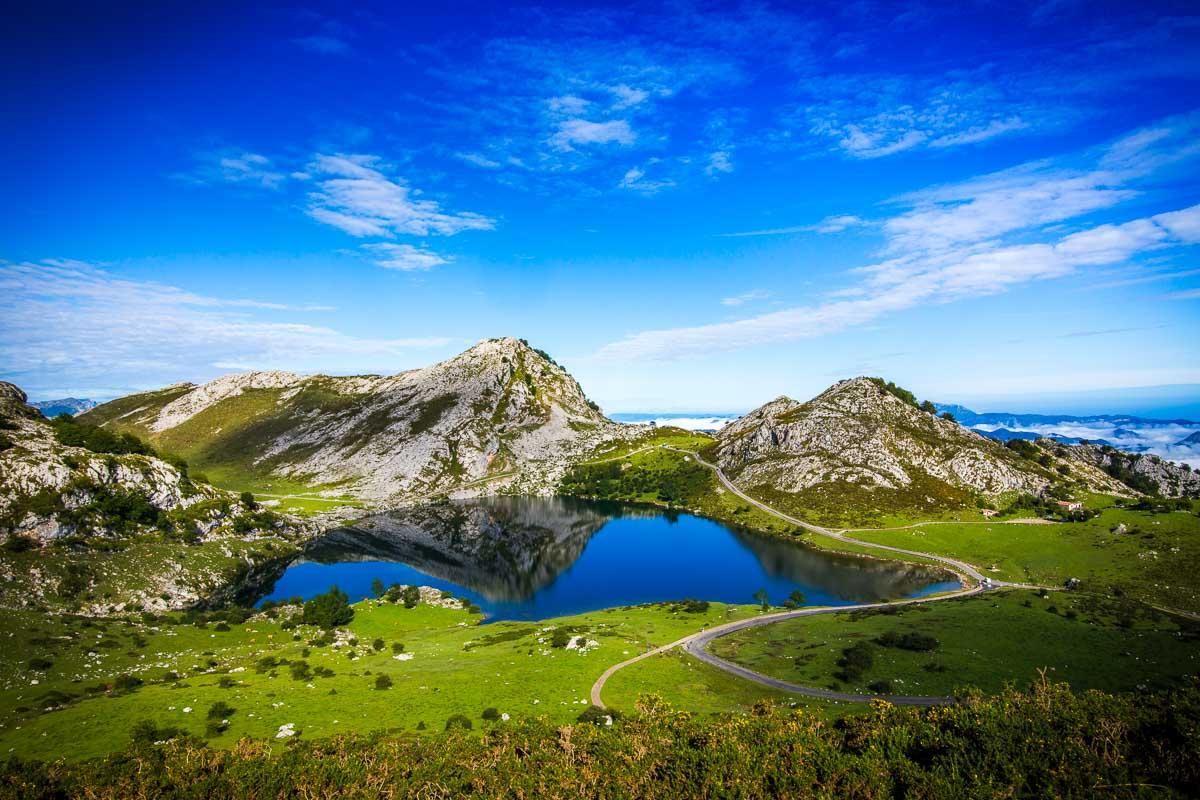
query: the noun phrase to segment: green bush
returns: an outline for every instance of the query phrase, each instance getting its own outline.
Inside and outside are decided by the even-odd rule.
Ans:
[[[306,624],[316,625],[327,630],[350,622],[353,618],[354,612],[348,602],[348,596],[334,585],[327,593],[315,597],[305,603],[303,610],[302,621]]]
[[[481,717],[484,720],[493,722],[501,720],[501,715],[497,708],[493,707],[489,707],[482,712]]]
[[[231,717],[237,710],[224,701],[218,701],[211,705],[207,713],[207,719],[212,720],[222,720]]]
[[[467,730],[471,730],[473,726],[472,722],[469,718],[462,714],[455,714],[448,718],[445,724],[445,730],[448,731],[458,729]]]
[[[374,683],[374,688],[377,690],[386,690],[392,688],[393,684],[392,678],[383,674],[381,674],[376,676]]]

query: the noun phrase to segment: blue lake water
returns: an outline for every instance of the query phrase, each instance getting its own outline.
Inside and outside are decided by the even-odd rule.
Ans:
[[[691,598],[738,603],[754,603],[753,594],[764,588],[773,604],[780,604],[796,589],[804,593],[807,605],[842,604],[921,595],[958,586],[941,572],[883,561],[836,555],[689,515],[648,508],[561,498],[507,497],[437,504],[378,515],[328,533],[313,542],[298,561],[289,566],[263,601],[315,596],[336,585],[354,600],[370,596],[372,582],[429,585],[469,599],[481,607],[489,620],[536,620],[612,607]]]

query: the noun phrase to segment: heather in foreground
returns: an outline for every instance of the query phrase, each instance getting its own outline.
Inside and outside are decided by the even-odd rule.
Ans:
[[[832,723],[809,713],[758,707],[753,715],[704,718],[672,710],[653,698],[643,699],[638,712],[609,727],[586,722],[560,727],[534,721],[511,727],[499,723],[483,733],[459,730],[435,736],[355,737],[282,743],[244,740],[232,751],[210,749],[193,739],[136,744],[121,754],[73,765],[11,761],[3,766],[0,796],[27,798],[87,797],[91,798],[462,797],[907,797],[1189,797],[1200,788],[1200,686],[1168,693],[1139,695],[1073,694],[1066,685],[1042,683],[1024,692],[1009,691],[993,698],[971,697],[959,706],[918,711],[879,704],[867,714]]]

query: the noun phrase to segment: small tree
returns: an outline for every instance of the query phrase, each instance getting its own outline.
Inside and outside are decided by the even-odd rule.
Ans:
[[[763,612],[768,611],[770,607],[769,596],[764,587],[755,592],[753,597],[760,605]]]
[[[375,651],[382,651],[385,646],[385,641],[381,638],[377,638],[373,640],[372,646]]]
[[[249,509],[257,509],[257,503],[253,494],[248,491],[242,491],[239,496],[240,502]]]
[[[232,716],[237,710],[224,701],[218,701],[211,705],[207,713],[207,719],[212,720],[225,720]]]
[[[946,411],[941,414],[941,418],[948,421],[953,422],[957,422],[955,417],[950,411]]]
[[[805,595],[799,590],[794,590],[784,602],[784,606],[790,609],[794,609],[800,607],[805,603],[806,599]]]
[[[315,597],[305,603],[302,617],[302,621],[306,624],[317,625],[325,629],[330,629],[337,626],[347,624],[353,619],[354,613],[348,602],[348,596],[334,585],[329,592]]]
[[[405,588],[401,594],[401,598],[405,607],[410,609],[416,607],[420,601],[420,593],[418,587],[411,585]]]
[[[385,690],[389,689],[393,686],[393,682],[392,678],[384,674],[376,675],[375,684],[375,690]]]
[[[386,590],[383,581],[377,577],[372,582],[371,587],[372,595],[377,599],[382,598],[384,595]]]

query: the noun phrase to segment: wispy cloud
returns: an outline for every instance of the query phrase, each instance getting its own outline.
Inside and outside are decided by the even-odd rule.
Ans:
[[[387,166],[379,157],[367,155],[319,155],[311,161],[307,171],[317,177],[317,188],[309,194],[307,213],[313,218],[357,237],[371,236],[391,238],[398,234],[427,235],[451,235],[470,230],[492,230],[496,221],[483,215],[469,212],[456,213],[444,211],[438,202],[418,198],[417,193],[400,180],[387,177],[384,172]]]
[[[196,154],[197,166],[192,171],[175,175],[179,179],[190,183],[203,184],[221,183],[242,184],[264,189],[275,190],[282,188],[291,176],[273,164],[267,156],[243,150],[227,149]]]
[[[252,300],[228,299],[199,295],[165,284],[121,279],[89,263],[53,259],[37,262],[0,262],[0,358],[6,378],[31,387],[69,375],[78,386],[128,387],[206,377],[214,364],[233,364],[292,370],[361,371],[400,366],[413,348],[441,347],[451,340],[441,336],[381,339],[355,337],[327,327],[292,321],[277,321],[249,316],[254,311],[290,312],[322,308]]]
[[[406,271],[426,271],[440,265],[450,263],[451,259],[442,256],[429,250],[406,244],[378,243],[363,246],[373,257],[374,263],[385,268]]]
[[[734,296],[726,297],[721,300],[721,304],[728,306],[740,306],[755,301],[769,298],[771,293],[764,290],[753,290]]]
[[[642,167],[633,167],[626,171],[620,182],[620,187],[648,195],[655,194],[664,189],[676,185],[673,180],[665,177],[655,178],[647,177],[646,169],[653,169],[657,161],[652,160]]]
[[[1071,172],[1042,163],[950,186],[943,186],[905,196],[894,201],[909,208],[882,222],[887,259],[850,272],[856,281],[825,302],[734,321],[638,333],[603,347],[600,356],[613,359],[666,359],[824,335],[868,323],[890,313],[918,306],[998,294],[1025,283],[1064,277],[1080,270],[1121,263],[1137,256],[1163,249],[1200,243],[1200,205],[1113,224],[1092,225],[1072,233],[1052,235],[1042,227],[1103,209],[1137,194],[1127,184],[1148,173],[1138,169],[1081,171]],[[1124,163],[1171,163],[1171,149],[1190,148],[1196,120],[1178,120],[1168,135],[1143,140],[1142,148],[1158,150],[1160,158],[1148,158],[1144,152]],[[1177,293],[1179,299],[1190,299],[1191,290]],[[1023,240],[1005,241],[1018,233]]]
[[[633,145],[636,135],[627,121],[623,119],[595,122],[579,118],[571,118],[559,123],[558,130],[550,139],[551,144],[559,151],[570,151],[579,145],[617,144],[624,145]]]
[[[832,215],[815,224],[764,229],[718,234],[724,237],[750,237],[788,235],[800,233],[814,233],[828,234],[837,233],[851,228],[864,226],[871,223],[855,215]]]
[[[733,165],[731,157],[731,153],[727,150],[720,150],[710,153],[705,171],[711,176],[722,173],[728,173],[733,171]]]

